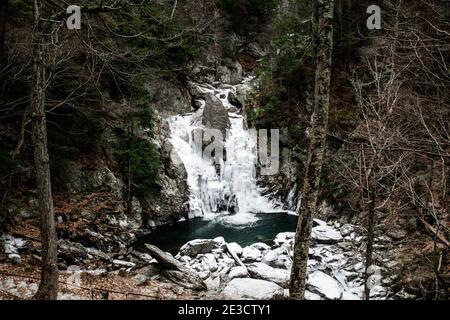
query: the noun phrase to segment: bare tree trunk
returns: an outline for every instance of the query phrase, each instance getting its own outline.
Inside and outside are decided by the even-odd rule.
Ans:
[[[369,282],[369,278],[371,273],[369,268],[373,265],[373,255],[374,235],[376,219],[376,210],[375,206],[376,202],[376,194],[375,190],[369,190],[368,218],[367,244],[365,257],[364,290],[364,296],[365,300],[370,300],[370,292],[371,286]],[[376,188],[375,186],[372,188]]]
[[[5,45],[5,40],[6,26],[7,16],[8,12],[9,0],[1,0],[0,3],[0,64],[4,63],[6,58]]]
[[[299,214],[299,219],[297,227],[294,251],[293,265],[291,274],[290,295],[291,299],[304,300],[306,285],[308,255],[313,217],[316,211],[325,146],[327,127],[328,123],[331,69],[331,65],[333,44],[333,22],[334,0],[317,0],[316,4],[319,17],[316,60],[316,71],[314,101],[314,110],[308,160],[306,167],[306,172],[303,183],[301,206]]]
[[[39,299],[53,300],[57,298],[58,284],[57,251],[57,240],[55,227],[53,201],[52,196],[50,176],[50,168],[47,141],[47,134],[45,110],[45,99],[46,75],[44,59],[45,46],[43,43],[43,35],[41,25],[42,2],[39,0],[34,0],[34,23],[33,46],[33,77],[31,85],[31,101],[32,121],[33,125],[32,134],[34,149],[34,158],[38,196],[38,207],[40,219],[40,226],[42,250],[42,256],[41,279],[39,288],[34,298]]]

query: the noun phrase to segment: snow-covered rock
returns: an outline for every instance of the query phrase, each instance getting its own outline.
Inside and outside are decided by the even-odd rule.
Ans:
[[[379,285],[377,285],[370,289],[370,297],[373,298],[377,299],[385,297],[388,293],[387,289]]]
[[[349,236],[354,230],[354,226],[349,224],[347,224],[343,225],[340,229],[340,232],[343,237]]]
[[[197,239],[188,242],[180,248],[179,253],[181,255],[193,257],[197,256],[199,254],[211,253],[216,243],[213,239]]]
[[[262,259],[262,262],[270,266],[273,266],[274,262],[278,259],[279,254],[275,250],[271,250],[264,255]]]
[[[353,269],[357,272],[361,273],[363,272],[365,267],[364,268],[364,263],[360,262],[356,264],[353,267]]]
[[[244,248],[242,252],[242,260],[244,263],[249,262],[257,262],[261,261],[262,257],[262,252],[257,249],[253,247],[249,246],[248,246]]]
[[[356,294],[348,291],[344,291],[342,296],[342,300],[361,300],[361,298]]]
[[[311,237],[320,243],[326,243],[328,244],[335,243],[343,240],[342,236],[340,232],[334,228],[327,225],[322,224],[318,226],[313,228],[312,231]]]
[[[315,218],[314,220],[313,218],[313,227],[320,226],[327,226],[327,222],[324,221],[320,219]]]
[[[226,285],[226,286],[222,292],[223,298],[229,300],[275,300],[282,299],[284,294],[283,288],[274,283],[268,281],[255,279],[245,278],[236,278]]]
[[[295,233],[293,232],[282,232],[284,233],[280,233],[275,237],[274,241],[277,246],[281,246],[283,244],[290,244],[294,243],[295,237]]]
[[[272,267],[285,269],[289,269],[290,268],[292,264],[292,260],[291,258],[288,254],[288,250],[284,247],[280,247],[273,250],[268,251],[263,257],[262,262]]]
[[[317,300],[322,300],[320,296],[320,295],[313,293],[307,290],[305,290],[305,300],[312,300],[316,301]]]
[[[213,291],[219,289],[220,287],[221,282],[220,277],[212,278],[210,277],[204,281],[208,289],[208,290]]]
[[[228,278],[231,280],[237,278],[245,278],[249,276],[248,272],[246,268],[241,266],[238,266],[231,269],[228,275]]]
[[[10,235],[5,234],[2,236],[3,240],[4,248],[4,252],[7,256],[9,260],[16,264],[20,264],[21,262],[21,257],[19,254],[19,250],[26,248],[28,244],[27,244],[26,240],[24,240],[20,238],[16,238]]]
[[[189,264],[192,260],[192,258],[188,256],[181,256],[179,259],[182,263],[187,264]]]
[[[207,270],[205,271],[201,271],[196,274],[203,280],[205,280],[209,278],[211,273],[209,272],[211,271]]]
[[[286,269],[290,269],[292,265],[292,260],[289,255],[282,254],[277,257],[277,260],[274,261],[273,266],[273,267],[278,268]]]
[[[253,244],[249,246],[256,249],[258,249],[260,251],[265,252],[269,251],[271,248],[270,246],[264,243],[260,242],[256,243]]]
[[[289,285],[290,274],[285,270],[273,268],[263,263],[252,263],[247,266],[248,271],[253,278],[265,280],[276,283],[286,289]]]
[[[210,253],[208,253],[201,257],[202,264],[207,268],[204,269],[208,269],[213,272],[217,271],[218,267],[218,265],[214,255]]]
[[[323,272],[317,271],[309,275],[307,283],[310,291],[314,293],[318,293],[328,299],[333,300],[337,300],[341,299],[343,293],[342,289],[336,280],[331,277]]]
[[[6,234],[2,236],[4,237],[3,238],[5,249],[5,253],[9,254],[10,253],[17,253],[18,250],[23,249],[27,247],[27,241],[20,238],[16,238],[10,235]],[[10,252],[7,252],[9,248]]]
[[[223,258],[218,261],[218,264],[225,267],[231,268],[235,266],[236,264],[235,260],[225,255],[224,254]]]
[[[235,242],[233,242],[228,244],[228,249],[233,251],[237,256],[241,256],[243,251],[242,247],[238,244]]]
[[[213,238],[214,246],[217,248],[224,249],[226,245],[226,242],[224,238],[222,237],[218,237],[214,239]]]
[[[8,255],[8,259],[12,261],[12,262],[16,264],[20,264],[22,260],[21,261],[21,256],[19,254],[15,254],[13,253]]]
[[[128,261],[126,261],[115,259],[117,260],[113,260],[113,264],[119,267],[123,267],[132,268],[136,266],[136,264]]]

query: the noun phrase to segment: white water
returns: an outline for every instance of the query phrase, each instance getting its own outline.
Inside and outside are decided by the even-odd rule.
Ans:
[[[194,146],[192,132],[199,127],[192,124],[193,115],[180,115],[169,119],[172,136],[171,142],[185,166],[188,177],[187,181],[190,193],[190,218],[197,217],[203,217],[207,219],[216,219],[227,224],[240,225],[246,225],[257,220],[256,213],[272,212],[277,211],[273,202],[261,194],[261,189],[257,186],[256,171],[257,160],[256,153],[256,142],[244,125],[244,120],[242,116],[229,111],[231,127],[228,131],[225,143],[226,161],[217,164],[217,168],[202,157],[201,153]],[[228,92],[235,88],[218,89],[201,87],[208,92],[214,93],[222,102],[225,108],[232,109],[231,105],[223,95],[228,96]],[[232,214],[233,208],[236,213]]]

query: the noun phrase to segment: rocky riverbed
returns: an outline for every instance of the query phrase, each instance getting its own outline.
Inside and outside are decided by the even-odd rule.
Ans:
[[[289,280],[292,263],[294,239],[295,234],[291,232],[279,233],[271,244],[259,242],[242,248],[238,243],[228,243],[221,237],[213,239],[194,240],[185,244],[180,250],[176,258],[188,268],[199,275],[205,282],[209,290],[217,293],[218,297],[228,299],[282,299],[288,297]],[[357,300],[362,299],[364,270],[362,250],[363,237],[359,235],[354,226],[335,223],[329,223],[316,219],[312,234],[313,244],[310,250],[308,266],[308,290],[305,297],[310,300]],[[393,296],[388,287],[392,280],[382,266],[374,267],[374,274],[371,279],[373,284],[371,299],[385,299]],[[378,244],[388,239],[378,239]]]
[[[222,237],[211,239],[195,239],[183,245],[174,257],[169,253],[160,252],[175,262],[184,273],[193,273],[203,284],[199,286],[179,282],[167,273],[168,266],[148,253],[137,251],[133,247],[123,248],[116,252],[103,252],[94,248],[86,248],[82,244],[65,240],[59,240],[59,259],[62,279],[73,281],[74,275],[80,276],[82,286],[100,281],[104,287],[111,288],[110,283],[121,283],[120,287],[126,287],[129,292],[139,293],[148,298],[157,298],[164,291],[166,298],[211,299],[286,299],[289,294],[289,280],[293,254],[294,232],[279,233],[272,241],[259,242],[243,247],[234,242],[228,242]],[[364,270],[363,255],[365,248],[363,235],[355,226],[336,222],[326,222],[315,218],[308,264],[308,281],[306,298],[310,300],[362,300]],[[371,299],[384,299],[407,298],[404,293],[394,293],[391,288],[397,277],[390,271],[395,263],[388,254],[393,239],[387,236],[382,236],[376,239],[377,261],[371,281],[372,285]],[[30,260],[38,260],[31,242],[8,235],[3,235],[4,257],[6,271],[23,266],[31,270]],[[37,288],[37,282],[0,275],[0,291],[29,298]],[[72,291],[65,288],[60,295],[61,299],[90,298],[79,291]]]

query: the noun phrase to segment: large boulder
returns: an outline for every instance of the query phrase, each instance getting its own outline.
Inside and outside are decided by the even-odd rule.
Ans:
[[[292,261],[289,255],[288,251],[286,247],[280,247],[273,250],[271,250],[264,254],[262,261],[264,263],[272,267],[285,269],[289,269],[292,265]]]
[[[222,83],[230,84],[234,85],[240,83],[242,79],[243,75],[243,69],[240,63],[236,61],[229,65],[222,65],[217,68],[217,70],[216,79]]]
[[[242,266],[238,266],[232,268],[229,273],[228,276],[229,279],[232,280],[236,278],[247,278],[249,275],[247,268]]]
[[[272,267],[276,260],[277,262],[278,257],[280,254],[278,251],[274,250],[269,250],[263,257],[262,262]]]
[[[257,262],[261,261],[262,257],[262,252],[257,249],[253,247],[249,246],[248,246],[244,248],[242,252],[242,260],[244,263]]]
[[[320,296],[320,295],[310,292],[307,290],[305,290],[305,300],[312,300],[316,301],[317,300],[322,300]]]
[[[148,83],[147,84],[147,89],[150,97],[152,97],[152,105],[154,106],[164,119],[179,114],[190,112],[192,108],[191,96],[185,86],[175,81],[169,81],[157,77],[156,79]]]
[[[197,63],[190,65],[189,69],[192,75],[192,78],[195,78],[197,81],[205,83],[211,83],[215,81],[215,75],[216,71],[215,68]],[[207,50],[201,50],[201,55],[204,55],[204,61],[208,65],[216,65],[218,57],[213,59],[214,54],[212,52],[208,52],[208,47]]]
[[[312,232],[311,237],[315,240],[320,243],[330,244],[342,241],[343,237],[339,231],[332,227],[327,225],[326,223],[320,222],[321,223],[317,226],[312,228]],[[317,219],[314,221],[318,221]]]
[[[316,271],[309,275],[307,283],[308,287],[311,292],[316,293],[330,300],[338,300],[342,298],[343,292],[342,288],[336,280],[330,276],[321,271]]]
[[[219,266],[215,257],[214,254],[210,253],[207,253],[200,258],[200,260],[203,265],[205,269],[209,269],[209,271],[213,272],[217,271]]]
[[[250,82],[245,82],[242,84],[240,84],[236,86],[236,97],[237,103],[238,101],[240,105],[244,106],[247,98],[254,89],[252,83]]]
[[[288,288],[290,276],[287,270],[273,268],[263,263],[253,263],[247,266],[248,271],[253,278],[265,280],[276,283],[277,284],[284,288]]]
[[[295,232],[282,232],[284,233],[280,233],[275,237],[274,241],[277,246],[280,246],[285,244],[290,246],[291,245],[294,243],[295,237]]]
[[[243,107],[243,103],[238,99],[236,95],[233,91],[229,91],[228,93],[228,97],[227,98],[230,104],[239,109],[242,109]]]
[[[226,136],[226,130],[230,128],[231,124],[228,113],[221,100],[211,93],[206,95],[204,107],[199,109],[195,114],[192,121],[194,125],[202,126],[207,129],[215,129],[220,130],[224,139]]]
[[[215,244],[214,240],[210,239],[197,239],[188,242],[180,248],[179,253],[180,255],[185,256],[195,257],[200,254],[211,253],[212,249],[214,248]]]
[[[271,248],[270,246],[264,243],[260,242],[256,243],[253,244],[249,246],[253,248],[254,248],[264,253],[270,250]]]
[[[242,247],[237,243],[235,242],[231,242],[233,243],[228,243],[228,245],[227,246],[229,251],[233,251],[237,256],[241,256],[243,251]]]
[[[222,292],[223,298],[229,300],[277,300],[282,299],[284,295],[284,291],[281,287],[274,283],[262,280],[246,278],[237,278],[229,282]]]
[[[74,263],[79,262],[88,257],[88,251],[83,245],[79,243],[73,242],[66,240],[62,239],[58,241],[58,255],[62,258],[67,262],[70,263]]]

